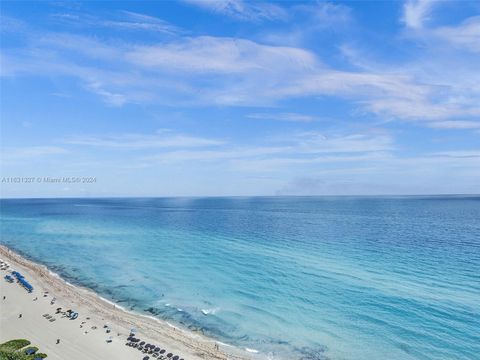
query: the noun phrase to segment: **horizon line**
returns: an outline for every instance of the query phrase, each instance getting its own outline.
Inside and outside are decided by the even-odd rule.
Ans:
[[[61,200],[74,199],[80,200],[87,199],[161,199],[184,198],[284,198],[288,197],[295,198],[333,197],[392,197],[390,198],[397,197],[480,197],[480,193],[476,194],[460,193],[441,193],[439,194],[350,194],[352,195],[344,194],[326,194],[322,195],[320,194],[312,195],[274,195],[184,195],[162,196],[87,196],[79,197],[75,196],[65,197],[4,197],[0,196],[0,200],[48,200],[63,199]]]

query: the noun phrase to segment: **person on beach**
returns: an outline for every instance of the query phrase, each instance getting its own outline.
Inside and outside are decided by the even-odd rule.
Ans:
[[[22,314],[20,312],[19,317],[20,318],[22,318]]]
[[[59,344],[60,343],[60,339],[57,339],[56,342],[56,344]]]
[[[6,298],[6,296],[3,296],[3,300],[7,299]]]

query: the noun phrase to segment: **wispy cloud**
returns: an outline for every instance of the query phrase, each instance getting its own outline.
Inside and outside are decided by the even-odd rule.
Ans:
[[[296,98],[309,99],[328,96],[347,100],[361,113],[373,114],[385,120],[425,121],[427,127],[430,121],[452,121],[460,118],[467,122],[480,115],[478,104],[480,92],[476,79],[477,67],[474,62],[465,61],[467,66],[447,69],[452,60],[441,56],[431,57],[431,42],[426,42],[425,60],[403,65],[379,64],[379,60],[366,58],[349,46],[349,60],[356,68],[347,70],[327,65],[318,52],[295,46],[268,45],[249,39],[209,36],[186,36],[180,32],[164,39],[143,44],[128,42],[117,37],[102,38],[66,33],[32,31],[25,46],[6,49],[2,54],[2,75],[57,76],[72,77],[79,80],[83,88],[98,95],[109,105],[120,106],[130,103],[160,103],[174,105],[207,105],[268,107]],[[405,5],[405,21],[420,34],[448,39],[449,43],[461,44],[475,50],[478,18],[472,18],[457,26],[423,29],[421,25],[433,6],[429,1],[408,1]],[[154,23],[163,24],[162,20],[138,13],[120,12],[133,25]],[[294,111],[276,114],[276,120],[304,122],[311,121],[308,117],[296,115]],[[337,5],[326,4],[320,14],[330,14]],[[265,119],[264,111],[253,114],[253,117]],[[200,6],[213,6],[218,3],[202,2]],[[241,4],[247,7],[260,5],[256,3]]]
[[[223,140],[205,138],[182,134],[174,133],[167,130],[160,130],[155,134],[151,135],[147,134],[121,134],[105,136],[76,136],[67,138],[62,140],[63,143],[71,145],[77,145],[99,147],[131,149],[166,148],[195,148],[212,146],[216,146],[224,144]]]
[[[432,122],[428,123],[428,126],[432,128],[445,129],[480,129],[480,121],[434,121],[436,122]]]
[[[419,29],[423,27],[424,23],[428,18],[435,4],[434,0],[407,0],[404,5],[404,9],[403,20],[406,26],[413,29]]]
[[[31,161],[38,158],[64,154],[69,153],[65,148],[54,146],[26,146],[24,147],[6,147],[2,148],[2,154],[0,158],[0,162],[3,164],[7,164],[14,163],[20,161]]]
[[[314,132],[299,132],[286,137],[278,137],[270,140],[267,144],[259,145],[241,146],[233,144],[228,144],[217,149],[198,149],[192,150],[182,149],[163,152],[153,155],[149,155],[138,160],[144,166],[154,166],[158,164],[187,163],[219,163],[226,167],[238,170],[262,172],[308,164],[334,162],[349,162],[382,157],[394,149],[392,138],[386,134],[325,134]]]
[[[463,21],[460,25],[454,26],[445,26],[434,29],[431,34],[432,36],[443,40],[453,45],[457,48],[462,48],[474,52],[480,52],[480,16],[473,16]]]
[[[458,151],[453,151],[437,152],[432,154],[432,156],[437,157],[455,158],[460,159],[468,159],[470,158],[480,160],[480,150],[467,150],[469,151],[463,150],[460,151],[456,150]]]
[[[478,185],[476,181],[480,175],[480,152],[475,151],[458,151],[438,153],[429,153],[414,157],[388,155],[384,156],[366,157],[356,162],[347,163],[343,166],[337,160],[334,167],[323,167],[311,172],[307,175],[297,175],[287,182],[277,190],[277,195],[351,195],[364,194],[368,195],[389,194],[428,194],[455,193],[457,188],[455,184],[463,179],[470,179],[463,183],[467,193],[478,193]],[[441,177],[444,181],[440,183],[433,183],[432,179]]]
[[[235,74],[246,74],[261,71],[275,72],[284,69],[296,70],[298,68],[314,68],[316,61],[315,56],[310,52],[299,48],[263,45],[250,40],[231,38],[225,38],[206,36],[181,39],[171,43],[149,46],[135,47],[126,53],[126,58],[136,65],[145,66],[158,71],[184,71],[192,73]]]
[[[161,19],[152,16],[129,11],[123,11],[122,13],[126,15],[126,19],[122,20],[107,20],[102,22],[103,25],[108,26],[127,29],[136,30],[144,30],[160,32],[173,35],[174,34],[182,33],[185,31],[178,27],[171,24]]]
[[[413,120],[434,119],[441,120],[479,115],[477,98],[471,94],[464,96],[465,88],[460,86],[458,77],[451,87],[445,85],[443,77],[431,78],[439,84],[417,81],[415,73],[405,69],[392,69],[352,71],[342,71],[326,66],[316,54],[303,48],[266,45],[251,40],[205,36],[197,37],[181,37],[165,42],[144,46],[116,41],[104,41],[84,36],[65,34],[45,34],[32,38],[33,48],[9,50],[2,55],[2,70],[5,75],[26,74],[38,76],[70,76],[80,79],[86,88],[102,97],[109,105],[120,106],[128,102],[139,103],[162,101],[168,103],[213,104],[227,106],[268,106],[287,99],[320,96],[335,96],[351,100],[364,110],[386,118]]]
[[[185,32],[184,30],[167,22],[157,17],[152,16],[130,11],[119,11],[112,14],[112,18],[106,19],[96,14],[78,12],[56,13],[52,14],[51,17],[62,22],[77,26],[100,27],[104,27],[119,30],[146,31],[162,33],[170,35],[173,35]]]
[[[279,121],[298,122],[311,122],[316,120],[316,117],[308,115],[296,113],[284,112],[286,113],[256,113],[248,114],[247,117],[252,119],[269,120]]]
[[[240,20],[248,21],[273,20],[285,19],[287,16],[287,11],[279,5],[266,2],[254,2],[239,0],[183,0],[187,3],[213,12]]]

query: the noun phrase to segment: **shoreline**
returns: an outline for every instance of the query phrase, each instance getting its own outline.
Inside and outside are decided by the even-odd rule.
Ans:
[[[0,245],[0,258],[10,263],[10,270],[14,269],[23,273],[35,288],[34,292],[30,294],[15,284],[7,284],[3,277],[7,272],[2,270],[2,294],[14,285],[25,293],[25,306],[29,307],[33,297],[40,297],[44,292],[48,292],[48,299],[55,297],[55,308],[59,306],[75,309],[80,313],[79,320],[88,317],[88,325],[95,327],[100,334],[105,323],[111,328],[114,339],[119,346],[104,345],[110,349],[118,347],[115,356],[121,351],[126,355],[131,352],[131,356],[121,358],[136,359],[141,358],[142,353],[124,345],[131,328],[137,329],[136,336],[151,343],[156,343],[160,344],[169,351],[185,359],[242,360],[253,359],[246,351],[210,338],[200,333],[180,328],[164,320],[128,310],[110,300],[104,298],[87,288],[69,283],[58,274],[50,270],[46,266],[27,259],[13,250],[4,245]],[[82,328],[78,329],[79,322],[67,322],[72,327],[73,343],[76,336],[93,334],[93,331],[88,332]],[[0,323],[0,343],[11,339],[4,338],[6,331],[5,326]],[[42,326],[46,323],[39,312],[38,320],[33,323]],[[59,337],[65,337],[71,332],[58,334]],[[59,358],[66,358],[68,354],[59,354]],[[1,322],[7,321],[2,314]],[[103,358],[103,354],[98,354],[99,359]],[[42,343],[38,344],[42,348]],[[49,353],[49,358],[53,358]]]

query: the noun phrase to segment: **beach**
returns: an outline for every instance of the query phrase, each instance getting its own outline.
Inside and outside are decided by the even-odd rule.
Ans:
[[[235,348],[220,344],[200,334],[178,328],[166,322],[126,311],[114,304],[101,298],[89,290],[69,284],[43,266],[28,260],[4,246],[0,246],[0,259],[9,263],[9,269],[0,271],[1,278],[0,284],[0,343],[19,338],[28,339],[52,360],[102,359],[113,358],[120,360],[141,359],[146,355],[136,349],[125,345],[131,329],[135,329],[135,337],[166,350],[165,354],[170,353],[184,359],[244,359],[243,354],[234,354]],[[19,271],[34,288],[32,293],[28,292],[16,282],[10,283],[3,279],[5,275],[10,274],[12,270]],[[72,309],[80,315],[73,320],[55,311],[60,307],[64,310]],[[55,321],[47,320],[45,314],[50,314]]]

